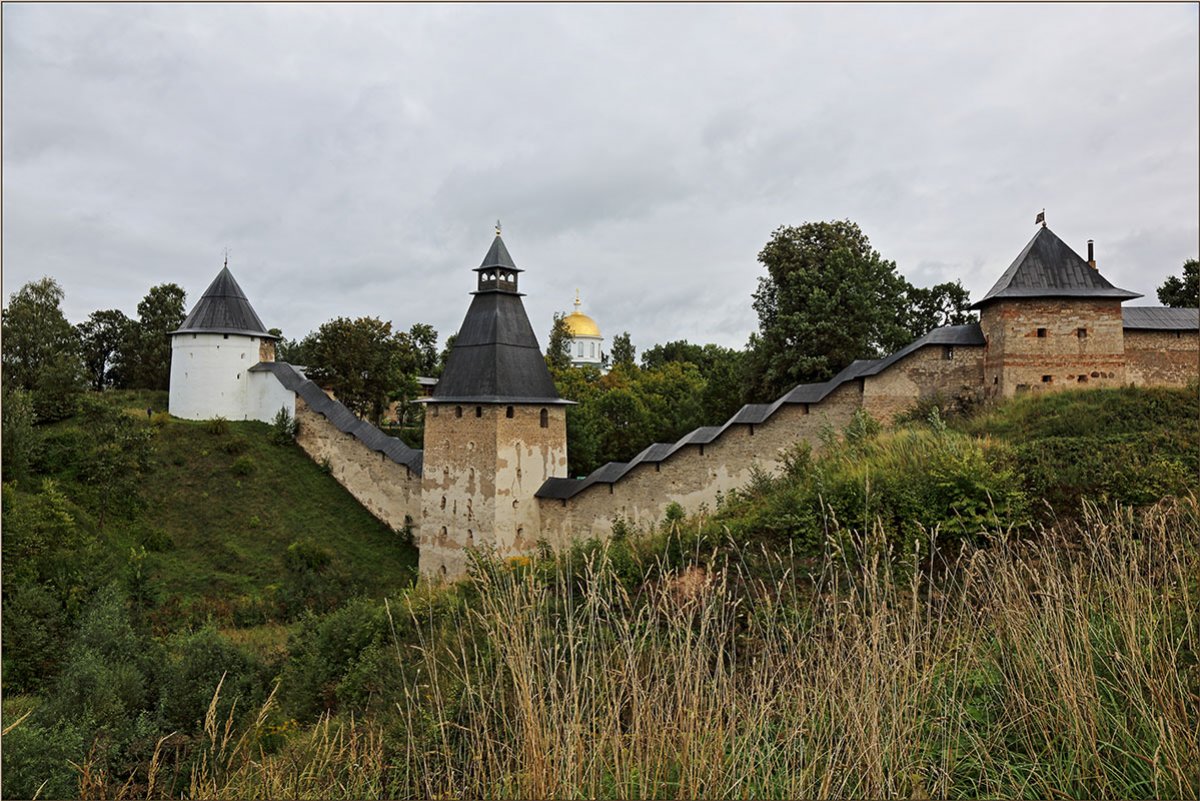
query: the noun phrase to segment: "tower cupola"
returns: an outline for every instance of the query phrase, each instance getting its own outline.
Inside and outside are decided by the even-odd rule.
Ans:
[[[476,293],[491,292],[501,292],[519,295],[518,288],[518,275],[524,271],[516,266],[501,237],[501,226],[497,221],[496,234],[491,246],[479,267],[475,269],[479,278]]]

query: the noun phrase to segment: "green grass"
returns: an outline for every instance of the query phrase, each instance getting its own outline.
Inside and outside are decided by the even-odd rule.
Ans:
[[[418,552],[404,537],[373,517],[298,447],[273,444],[266,423],[229,422],[224,433],[214,433],[211,424],[172,419],[153,426],[145,415],[145,408],[165,409],[166,393],[112,391],[104,394],[104,400],[157,431],[151,465],[140,484],[144,508],[105,527],[108,550],[122,563],[131,547],[147,546],[146,569],[164,607],[207,610],[221,619],[231,607],[246,607],[270,598],[286,580],[285,554],[289,545],[298,540],[312,541],[332,555],[331,571],[367,595],[380,598],[413,582]],[[88,506],[69,464],[55,474],[66,494],[79,498],[81,507]],[[73,419],[46,428],[49,435],[67,440],[82,434]],[[239,475],[234,464],[252,464],[248,473]]]

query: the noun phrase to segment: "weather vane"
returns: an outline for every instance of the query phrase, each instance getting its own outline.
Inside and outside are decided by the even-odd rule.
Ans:
[[[499,219],[497,219],[495,227],[496,235],[499,236],[501,235],[501,223]]]
[[[1046,227],[1045,214],[1045,207],[1037,216],[1035,220],[1035,225],[1040,223],[1044,229]]]
[[[228,264],[228,260],[229,250],[227,246],[224,250],[224,267],[227,268]]]

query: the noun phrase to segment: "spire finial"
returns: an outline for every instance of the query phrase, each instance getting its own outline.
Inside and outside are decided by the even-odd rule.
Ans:
[[[1045,213],[1045,207],[1037,216],[1035,220],[1035,225],[1040,223],[1043,228],[1047,227],[1046,226]]]
[[[574,303],[575,311],[578,312],[581,306],[580,293],[578,287],[576,290],[576,295]]]
[[[227,246],[224,250],[224,268],[228,268],[228,260],[229,250]]]
[[[499,219],[497,219],[495,227],[495,233],[498,238],[501,234],[501,223]]]

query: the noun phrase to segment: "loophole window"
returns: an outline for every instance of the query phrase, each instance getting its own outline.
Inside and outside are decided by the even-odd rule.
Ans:
[[[548,428],[548,410],[543,408],[540,412],[540,428]]]

